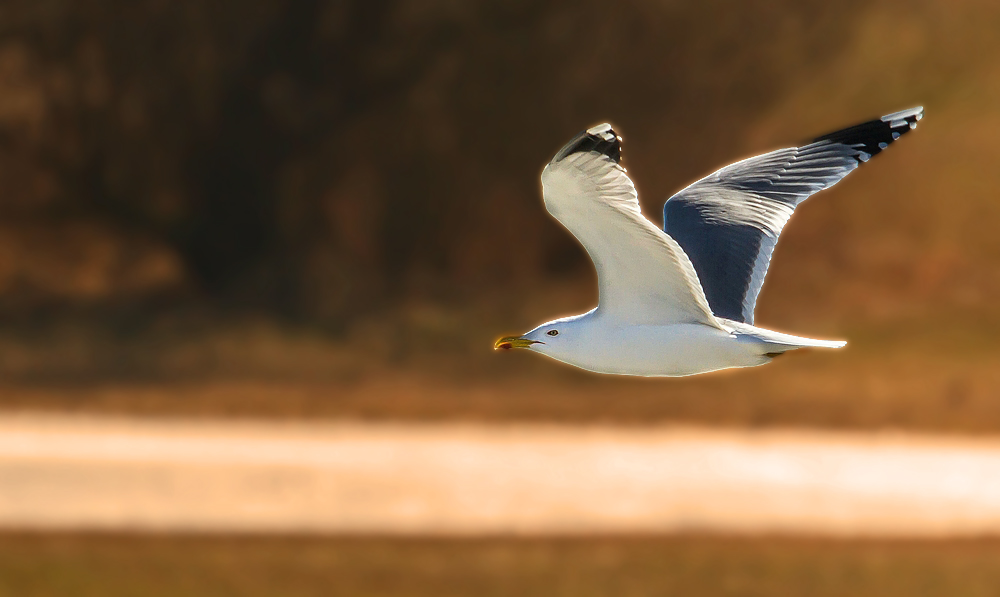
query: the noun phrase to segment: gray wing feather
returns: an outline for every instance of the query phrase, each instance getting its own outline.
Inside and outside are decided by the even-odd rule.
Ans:
[[[802,147],[782,149],[734,163],[687,187],[669,199],[664,206],[664,230],[684,249],[696,270],[710,306],[715,316],[752,324],[754,307],[780,234],[795,208],[809,196],[834,184],[913,127],[922,116],[922,108],[914,108],[822,136]]]

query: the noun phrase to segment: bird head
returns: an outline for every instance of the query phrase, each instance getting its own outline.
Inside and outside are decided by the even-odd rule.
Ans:
[[[571,341],[574,329],[579,326],[579,320],[588,314],[562,318],[545,323],[520,336],[506,336],[497,340],[494,345],[494,350],[505,350],[515,348],[526,348],[545,353],[558,352],[560,347]]]

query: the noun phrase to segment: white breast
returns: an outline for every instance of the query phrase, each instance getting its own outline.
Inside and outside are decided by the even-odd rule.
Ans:
[[[745,343],[738,342],[736,337],[720,329],[699,324],[641,325],[621,325],[600,317],[593,317],[579,320],[561,336],[563,341],[549,345],[540,345],[532,349],[563,362],[594,372],[643,376],[685,376],[733,367],[757,366],[769,360]]]

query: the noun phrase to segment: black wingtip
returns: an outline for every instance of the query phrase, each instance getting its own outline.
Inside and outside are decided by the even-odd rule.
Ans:
[[[813,141],[818,143],[825,141],[850,146],[856,150],[855,158],[860,162],[865,162],[873,156],[879,153],[898,138],[916,127],[917,123],[923,116],[923,107],[916,107],[883,116],[879,119],[863,123],[818,137]]]
[[[612,128],[610,124],[605,123],[591,128],[578,134],[555,155],[552,162],[558,162],[570,155],[578,153],[595,152],[607,156],[617,163],[621,163],[621,138]]]

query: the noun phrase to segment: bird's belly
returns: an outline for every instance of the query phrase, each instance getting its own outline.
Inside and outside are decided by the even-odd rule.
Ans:
[[[600,349],[589,351],[579,362],[570,363],[595,372],[644,376],[684,376],[727,368],[759,365],[770,361],[725,331],[701,324],[677,324],[662,326],[630,326],[603,330],[602,337],[593,339],[589,344]]]

